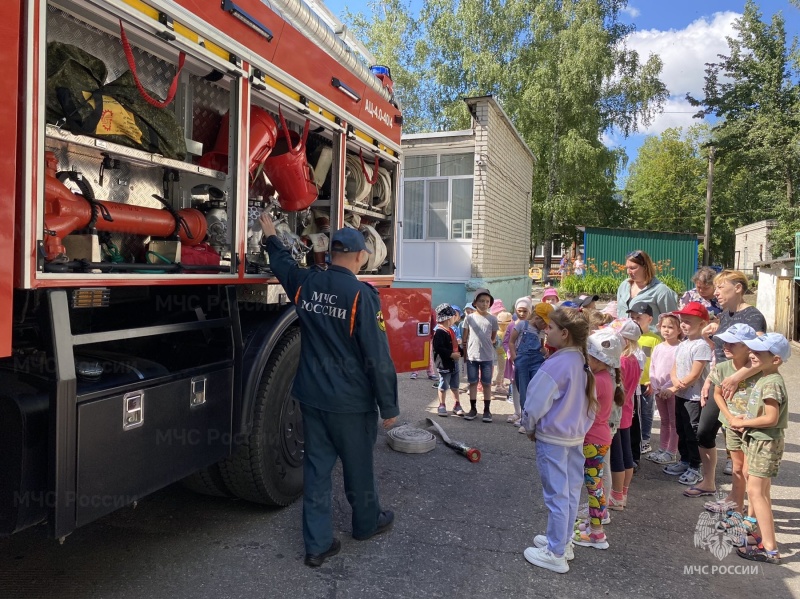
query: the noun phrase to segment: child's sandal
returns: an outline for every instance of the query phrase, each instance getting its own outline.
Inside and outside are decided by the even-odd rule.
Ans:
[[[755,518],[749,516],[745,517],[741,514],[730,510],[727,517],[723,520],[717,523],[716,529],[725,532],[737,530],[747,534],[753,534],[758,528],[757,522]]]
[[[753,546],[742,547],[737,550],[739,556],[745,559],[758,562],[776,564],[780,564],[781,562],[780,554],[776,551],[768,551],[760,544]]]

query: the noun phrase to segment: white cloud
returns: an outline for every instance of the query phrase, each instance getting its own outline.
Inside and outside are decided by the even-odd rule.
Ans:
[[[735,37],[736,32],[733,28],[733,21],[741,16],[738,12],[727,11],[713,14],[710,19],[703,17],[692,22],[685,29],[662,31],[654,29],[637,31],[630,35],[627,41],[628,47],[637,51],[644,62],[651,53],[659,55],[663,63],[661,78],[672,97],[682,97],[688,92],[695,96],[701,95],[704,82],[705,63],[718,61],[718,55],[729,53],[726,37]]]
[[[627,6],[621,10],[625,14],[626,14],[632,18],[636,18],[637,17],[641,14],[640,10],[632,6]]]

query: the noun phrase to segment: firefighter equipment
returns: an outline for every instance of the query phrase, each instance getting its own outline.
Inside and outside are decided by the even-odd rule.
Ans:
[[[252,176],[274,149],[277,137],[277,125],[271,115],[265,110],[257,106],[250,107],[249,152],[249,171]],[[227,173],[228,167],[229,113],[225,113],[222,117],[213,149],[202,156],[199,162],[200,166]]]
[[[465,456],[470,462],[476,463],[480,461],[481,457],[481,453],[479,449],[471,447],[460,441],[452,441],[440,426],[430,418],[426,418],[427,422],[434,427],[441,437],[446,445],[455,451],[455,452]]]
[[[173,214],[169,211],[109,202],[100,202],[72,193],[56,176],[57,159],[52,152],[46,152],[45,201],[44,227],[45,231],[45,254],[48,261],[64,257],[66,253],[62,239],[71,232],[88,227],[92,222],[98,231],[120,232],[161,237],[169,237],[177,233],[182,243],[189,245],[200,243],[206,234],[206,221],[202,213],[194,209],[183,209]]]
[[[104,84],[107,73],[104,63],[77,47],[59,42],[50,42],[47,49],[47,62],[46,103],[48,122],[63,123],[64,127],[73,133],[86,135],[180,160],[185,159],[186,149],[184,133],[173,113],[150,103],[141,96],[132,71],[127,71],[114,81]]]
[[[307,118],[301,137],[295,131],[290,131],[279,107],[279,115],[283,137],[277,140],[273,152],[264,162],[264,171],[278,194],[278,201],[282,209],[289,211],[299,211],[307,208],[318,198],[318,191],[312,167],[308,164],[305,152],[310,123]]]

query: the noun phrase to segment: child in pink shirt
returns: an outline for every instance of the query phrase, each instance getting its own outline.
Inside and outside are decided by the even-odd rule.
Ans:
[[[584,460],[584,481],[588,494],[588,522],[579,522],[572,541],[577,545],[605,549],[610,547],[603,529],[603,523],[607,518],[606,501],[603,482],[605,456],[609,450],[612,438],[608,422],[611,414],[613,404],[622,405],[624,401],[624,395],[620,386],[620,359],[625,341],[612,329],[605,329],[596,332],[589,336],[587,346],[588,364],[595,377],[598,406],[594,422],[585,436],[583,446]]]
[[[670,374],[675,362],[675,356],[682,335],[679,318],[671,313],[665,313],[660,315],[658,324],[660,333],[664,341],[653,349],[650,367],[650,379],[651,391],[655,398],[661,423],[659,449],[649,454],[647,459],[658,464],[671,464],[676,462],[678,442],[675,414],[675,398],[671,390],[672,384]]]
[[[620,362],[620,367],[625,398],[619,426],[612,440],[611,453],[612,490],[608,502],[608,509],[615,510],[623,510],[627,502],[628,489],[633,476],[634,464],[630,440],[630,429],[632,424],[634,407],[633,403],[635,391],[638,389],[642,368],[636,354],[639,349],[637,340],[641,335],[641,330],[637,323],[629,318],[613,322],[610,326],[620,334],[626,342]]]

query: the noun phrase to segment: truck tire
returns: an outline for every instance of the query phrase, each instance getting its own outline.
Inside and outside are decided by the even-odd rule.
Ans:
[[[300,330],[293,327],[280,339],[269,358],[261,375],[256,393],[252,430],[245,440],[234,448],[233,455],[220,463],[220,471],[226,486],[234,495],[242,499],[261,504],[280,507],[287,506],[302,494],[304,441],[300,403],[290,394],[300,356]]]
[[[184,487],[193,492],[211,496],[228,498],[233,496],[226,486],[219,469],[218,463],[196,472],[185,478],[180,482]]]

